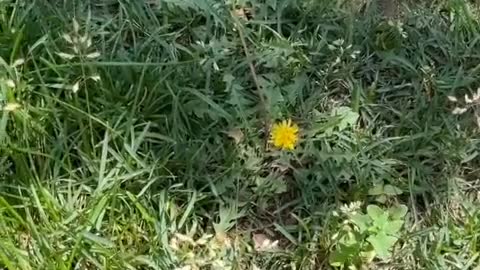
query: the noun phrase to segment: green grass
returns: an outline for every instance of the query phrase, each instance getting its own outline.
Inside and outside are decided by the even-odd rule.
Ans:
[[[480,27],[477,6],[458,0],[438,1],[430,6],[411,3],[396,21],[386,22],[373,5],[342,1],[250,0],[86,1],[8,0],[0,3],[0,269],[343,269],[334,263],[334,255],[345,251],[345,269],[354,269],[480,269],[480,246],[477,239],[480,228],[479,172],[480,127],[476,125],[480,104],[459,115],[451,114],[456,105],[447,98],[455,95],[463,105],[463,95],[472,96],[480,85]],[[294,151],[278,151],[268,141],[270,124],[289,118],[299,125],[302,138]],[[409,209],[405,216],[393,213],[404,204]],[[382,242],[394,238],[392,245]],[[245,19],[239,10],[249,13]]]

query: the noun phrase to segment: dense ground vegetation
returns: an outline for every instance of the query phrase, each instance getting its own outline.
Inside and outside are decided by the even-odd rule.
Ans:
[[[0,0],[0,269],[418,269],[475,269],[480,263],[480,156],[480,91],[480,28],[476,6],[461,0],[436,1],[433,5],[404,6],[396,18],[384,18],[373,2],[320,0],[185,0],[143,1],[111,0],[94,1]],[[286,120],[299,127],[298,139],[293,150],[276,148],[269,138],[274,124]]]

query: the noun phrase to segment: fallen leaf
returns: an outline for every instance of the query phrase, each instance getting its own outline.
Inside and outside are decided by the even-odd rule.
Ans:
[[[274,241],[273,241],[270,239],[264,234],[260,234],[253,234],[254,248],[257,251],[266,251],[270,250],[275,249],[278,247],[278,240]]]

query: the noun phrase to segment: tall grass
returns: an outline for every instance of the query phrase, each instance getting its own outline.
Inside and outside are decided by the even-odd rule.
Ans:
[[[0,236],[0,268],[11,269],[327,269],[336,267],[329,259],[341,246],[337,236],[349,221],[337,213],[350,203],[359,202],[359,211],[368,211],[367,205],[377,205],[383,209],[399,205],[408,205],[408,215],[388,258],[376,257],[357,268],[388,269],[475,269],[479,262],[476,240],[478,220],[479,138],[474,114],[452,115],[453,105],[446,97],[475,93],[480,84],[478,69],[479,29],[476,7],[463,1],[445,1],[433,7],[404,7],[403,15],[388,22],[371,4],[360,8],[344,1],[214,1],[210,0],[126,1],[33,1],[13,0],[0,2]],[[269,124],[291,118],[301,129],[301,142],[294,151],[278,151],[269,142]]]

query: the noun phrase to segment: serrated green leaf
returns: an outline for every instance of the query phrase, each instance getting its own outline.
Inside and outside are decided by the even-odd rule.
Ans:
[[[278,104],[283,104],[285,101],[285,99],[282,94],[279,88],[272,85],[268,85],[268,87],[265,87],[264,90],[266,96],[268,101],[271,106],[274,106]]]
[[[396,237],[390,236],[383,232],[380,232],[379,234],[368,236],[367,240],[373,247],[379,258],[386,259],[390,257],[390,250],[394,245],[396,243],[397,239]]]
[[[337,128],[341,131],[351,126],[355,126],[357,121],[359,117],[359,114],[355,112],[349,107],[342,106],[337,108],[333,109],[332,114],[333,117],[337,117],[339,118],[339,122],[337,124]]]
[[[223,80],[224,81],[226,85],[225,92],[229,93],[229,96],[227,100],[227,103],[234,106],[238,106],[238,108],[243,109],[251,105],[251,101],[248,100],[247,96],[244,92],[244,89],[240,83],[236,81],[236,78],[231,74],[228,73],[224,75]]]
[[[282,88],[284,89],[285,95],[284,95],[289,104],[293,105],[293,106],[297,104],[297,100],[305,86],[308,80],[307,76],[304,75],[306,74],[301,74],[303,75],[300,75],[295,78],[293,83]]]
[[[272,183],[272,187],[273,191],[275,194],[279,194],[287,192],[287,185],[284,179],[280,178],[276,179],[275,179],[270,183]]]

